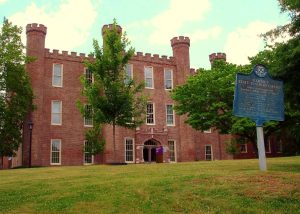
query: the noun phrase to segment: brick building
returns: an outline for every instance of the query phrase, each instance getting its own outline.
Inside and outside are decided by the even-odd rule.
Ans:
[[[28,118],[35,124],[32,133],[31,156],[31,165],[36,166],[63,165],[75,165],[109,163],[113,161],[112,127],[107,125],[103,130],[106,145],[103,154],[93,156],[83,150],[86,143],[84,132],[93,124],[87,119],[82,117],[76,105],[77,99],[83,99],[80,95],[82,88],[80,76],[92,77],[88,70],[84,67],[83,60],[92,60],[93,56],[64,51],[52,50],[45,48],[47,29],[44,25],[28,24],[26,28],[27,42],[27,55],[36,57],[35,61],[27,65],[27,70],[30,76],[35,97],[34,102],[37,108]],[[126,67],[127,74],[138,81],[145,81],[144,93],[148,94],[150,98],[147,107],[147,117],[145,123],[136,129],[131,130],[120,127],[116,128],[116,162],[138,163],[149,162],[173,162],[220,159],[232,159],[230,155],[226,154],[224,141],[231,136],[220,135],[215,131],[208,130],[204,132],[195,131],[191,127],[184,123],[185,117],[176,115],[173,109],[174,102],[170,97],[170,90],[177,85],[184,84],[188,76],[196,71],[190,68],[189,50],[190,44],[190,38],[181,36],[171,39],[172,57],[162,56],[155,54],[137,52],[131,59]],[[23,165],[29,165],[29,129],[24,125],[24,141],[22,151],[23,155]],[[212,61],[216,58],[226,58],[226,54],[211,54],[208,60]],[[102,29],[110,28],[112,25],[104,25]]]

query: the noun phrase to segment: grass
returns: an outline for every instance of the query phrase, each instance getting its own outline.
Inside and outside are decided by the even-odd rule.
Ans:
[[[72,167],[55,167],[8,170],[0,171],[0,213],[115,213],[290,213],[300,213],[300,157],[291,157],[287,158],[275,158],[266,160],[269,168],[267,172],[259,172],[258,167],[258,160],[217,161],[209,162],[196,162],[172,164],[156,164],[113,166],[104,165]]]

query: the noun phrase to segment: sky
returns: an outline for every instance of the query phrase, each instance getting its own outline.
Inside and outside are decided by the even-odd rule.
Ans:
[[[192,68],[210,68],[208,57],[210,53],[221,52],[226,53],[228,62],[239,64],[248,64],[248,56],[253,56],[263,49],[265,44],[259,35],[278,26],[289,22],[289,17],[285,14],[280,13],[280,9],[277,0],[50,0],[0,0],[0,17],[6,17],[10,21],[24,29],[28,23],[36,23],[43,24],[47,27],[46,48],[78,52],[87,54],[93,51],[92,40],[96,39],[102,42],[101,29],[104,24],[112,23],[114,18],[127,34],[132,46],[138,52],[172,56],[171,39],[177,36],[186,36],[190,38],[190,63]],[[25,31],[23,32],[22,39],[26,45]]]

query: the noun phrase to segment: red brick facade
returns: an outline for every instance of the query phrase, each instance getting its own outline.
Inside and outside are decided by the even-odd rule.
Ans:
[[[73,52],[62,51],[45,49],[45,42],[47,29],[44,25],[30,24],[26,26],[27,42],[27,55],[36,57],[36,60],[28,65],[27,69],[30,76],[35,97],[34,102],[36,109],[30,116],[34,124],[32,135],[32,166],[51,166],[51,140],[60,140],[59,165],[84,165],[84,134],[85,130],[84,121],[76,105],[77,99],[82,99],[80,94],[82,87],[79,79],[84,73],[84,68],[83,60],[93,57]],[[190,67],[189,50],[190,42],[189,38],[180,36],[172,38],[171,45],[173,52],[173,57],[146,54],[137,52],[129,62],[133,68],[133,77],[138,81],[144,81],[144,72],[145,66],[151,66],[153,70],[153,79],[154,85],[153,89],[145,88],[144,93],[148,94],[154,107],[155,125],[148,125],[144,124],[135,130],[131,130],[120,127],[116,127],[116,162],[125,162],[125,139],[131,139],[134,145],[132,163],[140,163],[148,161],[170,162],[170,151],[168,140],[172,140],[175,145],[175,162],[187,161],[204,160],[211,157],[205,155],[206,146],[211,145],[212,159],[232,159],[230,155],[226,154],[224,141],[229,139],[229,136],[219,135],[215,130],[211,133],[204,133],[196,131],[184,123],[185,117],[174,115],[174,126],[166,126],[166,105],[174,103],[164,85],[164,75],[165,69],[172,69],[173,86],[184,84],[188,76],[195,72]],[[104,153],[95,157],[93,163],[97,164],[104,163],[109,163],[113,161],[112,128],[106,125],[103,130],[106,143]],[[51,109],[52,101],[61,101],[61,125],[51,125]],[[55,63],[62,64],[62,87],[52,87],[53,66]],[[29,155],[29,134],[26,126],[24,128],[23,163],[27,166]],[[159,147],[163,147],[163,155],[156,154],[154,150]],[[110,27],[105,24],[104,28]]]

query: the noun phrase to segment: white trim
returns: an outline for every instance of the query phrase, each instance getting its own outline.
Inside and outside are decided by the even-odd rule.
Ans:
[[[144,66],[144,74],[145,88],[148,89],[154,89],[154,75],[153,72],[154,74],[153,70],[153,66]],[[151,68],[152,78],[152,87],[147,87],[146,84],[146,68]]]
[[[59,63],[53,63],[52,70],[52,86],[55,87],[61,87],[59,88],[63,87],[63,64]],[[54,79],[54,69],[55,65],[60,65],[61,67],[61,85],[54,85],[54,81],[53,83]]]
[[[135,163],[135,142],[134,138],[130,137],[125,137],[124,140],[124,159],[125,163]],[[126,150],[127,152],[126,148],[126,144],[127,140],[132,140],[132,149],[133,147],[132,151],[133,153],[132,157],[133,157],[132,161],[126,161]]]
[[[86,67],[84,67],[84,76],[86,80],[86,70],[88,70],[88,68]],[[91,84],[94,83],[94,74],[92,72],[92,80]]]
[[[153,123],[148,123],[147,120],[147,109],[146,110],[146,125],[155,125],[155,121],[156,123],[155,118],[155,103],[151,102],[148,102],[147,105],[149,104],[152,104],[153,110]],[[146,105],[146,109],[147,107]]]
[[[51,125],[62,125],[62,101],[60,100],[51,100]],[[52,119],[54,118],[52,118],[53,110],[53,102],[60,102],[60,123],[53,123]],[[58,114],[57,112],[56,114]]]
[[[175,161],[171,161],[171,157],[170,160],[170,162],[175,163],[177,162],[177,151],[176,140],[170,139],[168,139],[168,147],[169,145],[169,141],[172,141],[174,144],[174,157]],[[169,146],[169,150],[170,152],[170,148]]]
[[[61,139],[51,139],[50,148],[50,165],[61,165],[62,148],[61,150],[62,147],[62,144]],[[59,141],[59,163],[52,163],[52,151],[53,153],[52,148],[52,142],[54,141]]]
[[[166,115],[165,113],[166,119],[166,126],[175,126],[175,118],[174,105],[173,104],[166,104],[165,107]],[[167,105],[172,106],[172,112],[173,120],[173,124],[168,124],[167,115],[168,117],[167,106],[169,106]]]
[[[211,160],[213,160],[213,151],[212,144],[206,144],[205,147],[205,160],[209,160],[206,158],[207,153],[206,152],[206,147],[209,146],[210,146],[211,150]]]
[[[85,116],[83,117],[84,121],[84,127],[93,127],[93,117],[91,117],[92,123],[92,125],[88,124],[86,124],[86,117]],[[86,106],[92,106],[88,104],[85,104],[84,107],[84,111],[86,111]]]
[[[87,153],[85,150],[85,143],[89,141],[85,140],[84,141],[84,145],[83,158],[83,165],[93,165],[94,163],[94,155],[92,155],[92,162],[90,163],[85,163],[85,153]]]
[[[129,65],[127,66],[131,67],[131,74],[130,78],[133,79],[133,64],[129,63],[125,65]],[[127,74],[127,69],[126,71],[126,76]],[[126,67],[125,68],[126,70]]]
[[[168,91],[169,91],[173,89],[173,69],[169,68],[164,68],[164,89]],[[172,71],[171,72],[171,89],[167,89],[166,86],[166,77],[165,73],[166,75],[166,70]]]
[[[212,128],[207,129],[209,130],[204,130],[203,133],[209,134],[207,133],[212,133]]]

